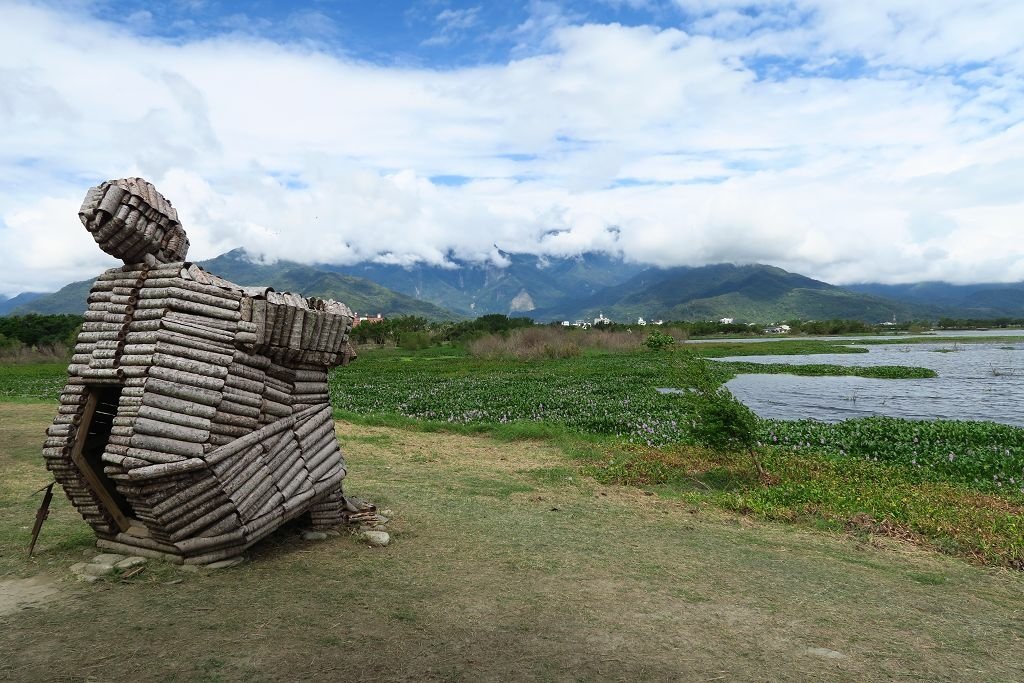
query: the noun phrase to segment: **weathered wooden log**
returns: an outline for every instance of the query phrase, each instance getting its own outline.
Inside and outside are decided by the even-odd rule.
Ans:
[[[322,407],[317,407],[312,415],[304,415],[300,418],[296,415],[296,421],[295,434],[299,441],[305,443],[311,433],[319,429],[323,430],[328,428],[333,429],[333,422],[331,419],[330,409],[327,405]]]
[[[206,455],[206,461],[212,464],[245,450],[282,431],[292,427],[292,418],[285,418],[265,426],[245,436],[226,446],[221,447]]]
[[[218,480],[212,476],[208,476],[198,480],[191,485],[166,498],[157,504],[153,506],[152,511],[156,516],[161,516],[183,506],[186,502],[197,498],[208,491],[219,491],[218,484]]]
[[[189,323],[182,322],[174,319],[169,314],[162,319],[163,327],[167,330],[185,335],[227,344],[233,344],[234,340],[234,334],[225,332],[218,330]]]
[[[291,429],[286,429],[277,434],[272,435],[266,438],[262,443],[268,458],[273,458],[280,449],[288,444],[293,436]]]
[[[216,415],[216,407],[209,404],[215,401],[219,402],[220,398],[197,393],[185,387],[181,388],[172,385],[168,387],[160,387],[152,386],[148,387],[150,392],[143,396],[142,405],[153,409],[200,418],[211,419]],[[180,396],[170,396],[163,392],[175,391]]]
[[[240,293],[239,292],[240,312],[240,317],[242,321],[251,322],[253,321],[253,299]],[[252,329],[247,331],[249,331],[255,334],[257,331],[257,325],[253,324]]]
[[[310,448],[318,446],[325,441],[331,439],[336,439],[335,430],[335,426],[332,420],[328,419],[324,419],[311,431],[298,437],[303,450],[308,452]]]
[[[221,414],[215,419],[211,425],[211,436],[216,435],[226,435],[231,437],[236,440],[246,436],[259,426],[258,421],[251,418],[244,418],[240,416],[230,416],[230,414]],[[244,426],[237,425],[230,422],[220,421],[231,418],[239,420],[246,420],[250,422]]]
[[[211,427],[216,426],[218,427],[217,433],[231,433],[240,436],[244,436],[249,432],[259,427],[259,417],[251,415],[242,415],[218,410],[217,414],[212,421]],[[236,428],[241,431],[231,430],[227,431],[218,428],[226,426]]]
[[[138,544],[141,539],[125,535],[128,538],[132,539],[131,543],[118,542],[105,539],[98,539],[96,544],[98,548],[127,555],[136,555],[153,559],[161,560],[176,564],[182,564],[184,559],[180,554],[164,552],[152,549]]]
[[[129,441],[126,454],[131,457],[147,461],[146,464],[165,464],[179,462],[187,459],[186,456],[152,449],[135,446],[131,446]]]
[[[298,468],[292,477],[288,480],[282,480],[283,487],[281,489],[283,495],[285,499],[284,507],[287,509],[290,501],[300,497],[301,493],[312,489],[312,483],[308,475],[308,471],[303,466]]]
[[[218,536],[190,538],[180,541],[175,544],[179,551],[187,555],[193,555],[200,552],[206,554],[213,550],[230,546],[238,546],[244,543],[245,535],[243,528],[238,528],[235,530]]]
[[[281,491],[274,489],[271,493],[261,505],[254,515],[256,518],[261,517],[272,512],[276,509],[280,509],[284,501],[284,496],[279,492]]]
[[[184,515],[165,527],[172,542],[177,542],[192,536],[227,517],[236,514],[235,507],[231,502],[226,500],[222,497],[218,497],[190,510]]]
[[[204,452],[200,443],[183,441],[173,438],[155,436],[136,432],[131,438],[130,445],[134,448],[139,448],[171,454],[184,456],[188,458],[201,458]]]
[[[157,335],[154,341],[172,344],[178,347],[187,347],[206,351],[212,354],[233,356],[234,351],[234,347],[232,343],[214,341],[206,339],[202,339],[173,332],[166,330],[161,330]]]
[[[152,464],[150,461],[137,458],[130,455],[120,455],[106,450],[101,456],[102,462],[128,470],[139,467],[143,467]]]
[[[280,509],[280,503],[283,502],[283,496],[271,480],[270,485],[252,496],[252,502],[247,504],[245,515],[247,519],[256,519],[274,510],[275,508]],[[277,505],[267,505],[270,500],[277,500]]]
[[[90,332],[120,332],[122,329],[122,325],[116,323],[100,322],[84,322],[82,326],[83,333]],[[80,334],[79,339],[82,340],[82,335]]]
[[[178,298],[171,298],[167,300],[167,307],[171,310],[201,316],[208,318],[220,319],[233,322],[236,322],[241,318],[237,309],[227,309],[212,305],[198,303]]]
[[[153,355],[153,363],[157,366],[195,375],[199,375],[209,379],[217,378],[219,382],[219,388],[223,387],[223,380],[228,374],[227,366],[223,365],[170,355],[171,354],[159,352]]]
[[[236,388],[226,382],[223,392],[224,397],[229,400],[259,409],[262,404],[262,398],[261,394]]]
[[[130,344],[125,344],[122,352],[124,356],[150,356],[156,352],[156,344],[145,344],[134,343]]]
[[[169,278],[147,278],[146,283],[146,289],[178,289],[187,290],[191,292],[216,297],[231,299],[239,303],[245,297],[241,290],[214,285],[204,284],[194,280],[189,280],[179,277]]]
[[[285,303],[285,318],[281,325],[281,330],[280,335],[275,343],[281,346],[288,346],[292,336],[292,329],[295,324],[295,318],[299,311],[295,306]]]
[[[96,384],[110,384],[119,385],[122,383],[125,376],[123,371],[119,369],[111,369],[107,370],[101,369],[93,369],[82,366],[70,366],[77,369],[74,373],[86,379],[91,383]]]
[[[247,521],[256,517],[255,513],[261,508],[267,497],[276,491],[273,479],[265,475],[255,477],[242,489],[237,492],[236,505],[241,520]]]
[[[151,308],[141,309],[137,308],[132,315],[133,321],[145,321],[162,319],[166,314],[166,308]]]
[[[227,374],[227,367],[231,362],[231,354],[213,352],[192,346],[172,344],[166,341],[159,341],[157,345],[156,354],[163,354],[215,366],[219,368],[224,368],[224,374]]]
[[[282,508],[284,509],[286,518],[300,513],[304,510],[307,503],[314,498],[315,493],[310,483],[305,481],[306,487],[300,492],[290,492],[284,493],[286,499],[282,504]]]
[[[283,484],[291,481],[298,474],[295,469],[297,464],[305,466],[302,457],[302,452],[297,442],[294,442],[281,451],[272,461],[268,462],[268,468],[270,471],[271,477],[275,479],[283,489]]]
[[[266,416],[268,421],[283,418],[289,416],[292,412],[291,406],[274,402],[264,399],[260,410],[261,416]]]
[[[122,366],[138,366],[147,367],[153,364],[153,355],[145,355],[125,354],[120,357],[119,361]]]
[[[220,392],[224,384],[223,378],[206,376],[161,365],[153,365],[149,370],[150,379],[156,378],[178,385],[188,385],[193,388],[205,389],[209,391]]]
[[[347,472],[344,466],[340,460],[336,458],[327,458],[314,469],[310,471],[310,479],[314,481],[314,489],[318,491],[326,490],[330,482],[337,483],[341,481],[346,476]]]
[[[252,543],[247,541],[243,544],[229,547],[193,556],[188,556],[184,559],[184,563],[188,565],[205,565],[220,561],[231,559],[240,556]]]
[[[178,425],[202,431],[208,431],[211,424],[212,413],[209,417],[189,413],[164,409],[144,404],[138,411],[139,417],[166,423]],[[203,412],[207,413],[211,410],[209,406],[203,406]]]
[[[253,520],[243,526],[246,536],[247,542],[252,542],[261,538],[274,531],[284,519],[284,511],[279,509],[271,512],[264,516]]]
[[[128,332],[135,332],[156,331],[161,328],[163,320],[159,319],[148,320],[136,319],[131,322],[128,327]]]
[[[137,434],[161,437],[177,441],[202,444],[208,440],[210,433],[208,429],[197,428],[140,417],[136,419],[133,426]]]
[[[244,351],[236,349],[233,355],[233,362],[237,364],[264,371],[272,365],[272,361],[265,356],[256,354],[248,353]]]
[[[148,286],[140,290],[139,299],[172,300],[197,304],[202,307],[210,307],[237,312],[240,308],[239,300],[220,290],[214,289],[204,292],[184,287],[152,287]],[[208,309],[202,308],[191,310],[177,308],[173,310],[186,310],[186,312],[205,314]],[[226,319],[236,319],[235,314]]]
[[[127,474],[132,481],[143,481],[202,469],[206,467],[206,462],[198,458],[189,458],[191,459],[173,463],[152,465],[147,467],[134,469]]]
[[[267,317],[267,302],[262,299],[252,299],[252,313],[251,320],[257,327],[256,334],[260,343],[266,339]]]
[[[231,379],[228,385],[249,390],[256,393],[262,394],[265,384],[267,375],[263,370],[247,366],[233,361],[228,367]]]
[[[225,394],[224,398],[218,406],[218,411],[222,413],[258,419],[261,413],[260,408],[229,400],[229,395]]]
[[[116,327],[115,329],[86,331],[84,330],[78,334],[77,340],[82,343],[87,343],[110,340],[114,341],[118,340],[120,333],[120,328]]]

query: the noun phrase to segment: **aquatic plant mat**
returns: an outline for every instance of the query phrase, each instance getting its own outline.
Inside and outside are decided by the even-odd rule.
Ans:
[[[1015,681],[1024,678],[1024,573],[983,568],[869,531],[825,532],[767,522],[633,486],[605,486],[580,473],[602,447],[577,440],[569,455],[560,441],[518,440],[338,423],[342,445],[350,454],[359,494],[394,510],[392,545],[373,549],[348,536],[303,542],[296,528],[283,527],[249,552],[252,561],[230,569],[189,573],[154,560],[140,573],[78,584],[67,568],[94,553],[92,534],[63,497],[57,497],[32,561],[23,555],[38,498],[25,496],[50,479],[38,455],[40,436],[52,415],[53,404],[2,404],[0,410],[0,594],[30,593],[37,599],[26,608],[0,616],[0,679],[19,680],[523,680],[671,680],[822,681],[957,680]]]

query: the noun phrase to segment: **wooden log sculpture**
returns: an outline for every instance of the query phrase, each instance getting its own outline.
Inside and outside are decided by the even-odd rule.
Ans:
[[[314,528],[334,526],[359,509],[342,494],[346,466],[335,436],[327,387],[327,369],[355,357],[347,341],[354,315],[344,304],[259,288],[240,287],[185,261],[189,244],[172,205],[146,180],[134,178],[106,182],[88,191],[79,216],[102,250],[126,263],[99,276],[93,285],[56,417],[48,430],[43,450],[46,465],[98,537],[99,547],[200,565],[236,556],[290,519],[307,513]]]

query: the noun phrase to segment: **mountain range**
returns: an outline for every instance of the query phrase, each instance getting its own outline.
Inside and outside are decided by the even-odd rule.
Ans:
[[[702,320],[724,318],[763,323],[794,319],[857,319],[872,322],[910,319],[1024,317],[1024,283],[963,285],[921,283],[906,285],[861,284],[839,287],[773,266],[720,264],[697,267],[655,268],[595,253],[563,258],[501,253],[504,265],[465,263],[453,259],[442,266],[419,264],[410,267],[373,262],[342,266],[330,264],[306,265],[288,261],[263,262],[238,249],[199,264],[209,271],[242,285],[269,285],[278,290],[339,299],[363,315],[416,315],[432,320],[454,320],[494,313],[529,316],[539,321],[589,319],[601,313],[615,321],[635,321],[638,317],[683,320]],[[54,294],[25,294],[0,303],[0,314],[82,312],[91,281],[73,282]]]

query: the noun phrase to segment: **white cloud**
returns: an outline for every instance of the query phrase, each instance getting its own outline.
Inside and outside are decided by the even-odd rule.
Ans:
[[[664,266],[729,260],[768,262],[832,281],[1001,280],[1024,278],[1024,257],[1014,238],[1024,204],[1017,179],[1024,176],[1024,107],[1019,40],[1003,27],[1016,19],[1016,4],[928,5],[902,0],[887,14],[875,3],[685,1],[698,23],[676,28],[584,24],[541,2],[516,37],[531,46],[504,64],[441,70],[377,66],[321,52],[314,44],[290,47],[243,35],[176,43],[141,38],[94,19],[21,5],[6,8],[0,39],[0,293],[52,288],[93,275],[110,263],[77,223],[77,206],[88,185],[138,173],[154,181],[178,208],[198,259],[238,246],[279,258],[347,263],[382,254],[394,262],[495,259],[494,244],[505,250],[566,255],[595,248]],[[810,64],[775,78],[759,78],[749,63],[770,53]],[[827,77],[826,62],[855,55],[872,65],[845,78]],[[475,28],[478,14],[437,17],[464,31]],[[982,42],[971,33],[990,19],[999,22]],[[463,184],[431,183],[433,176],[462,176]],[[737,21],[750,23],[741,31],[726,30]]]

